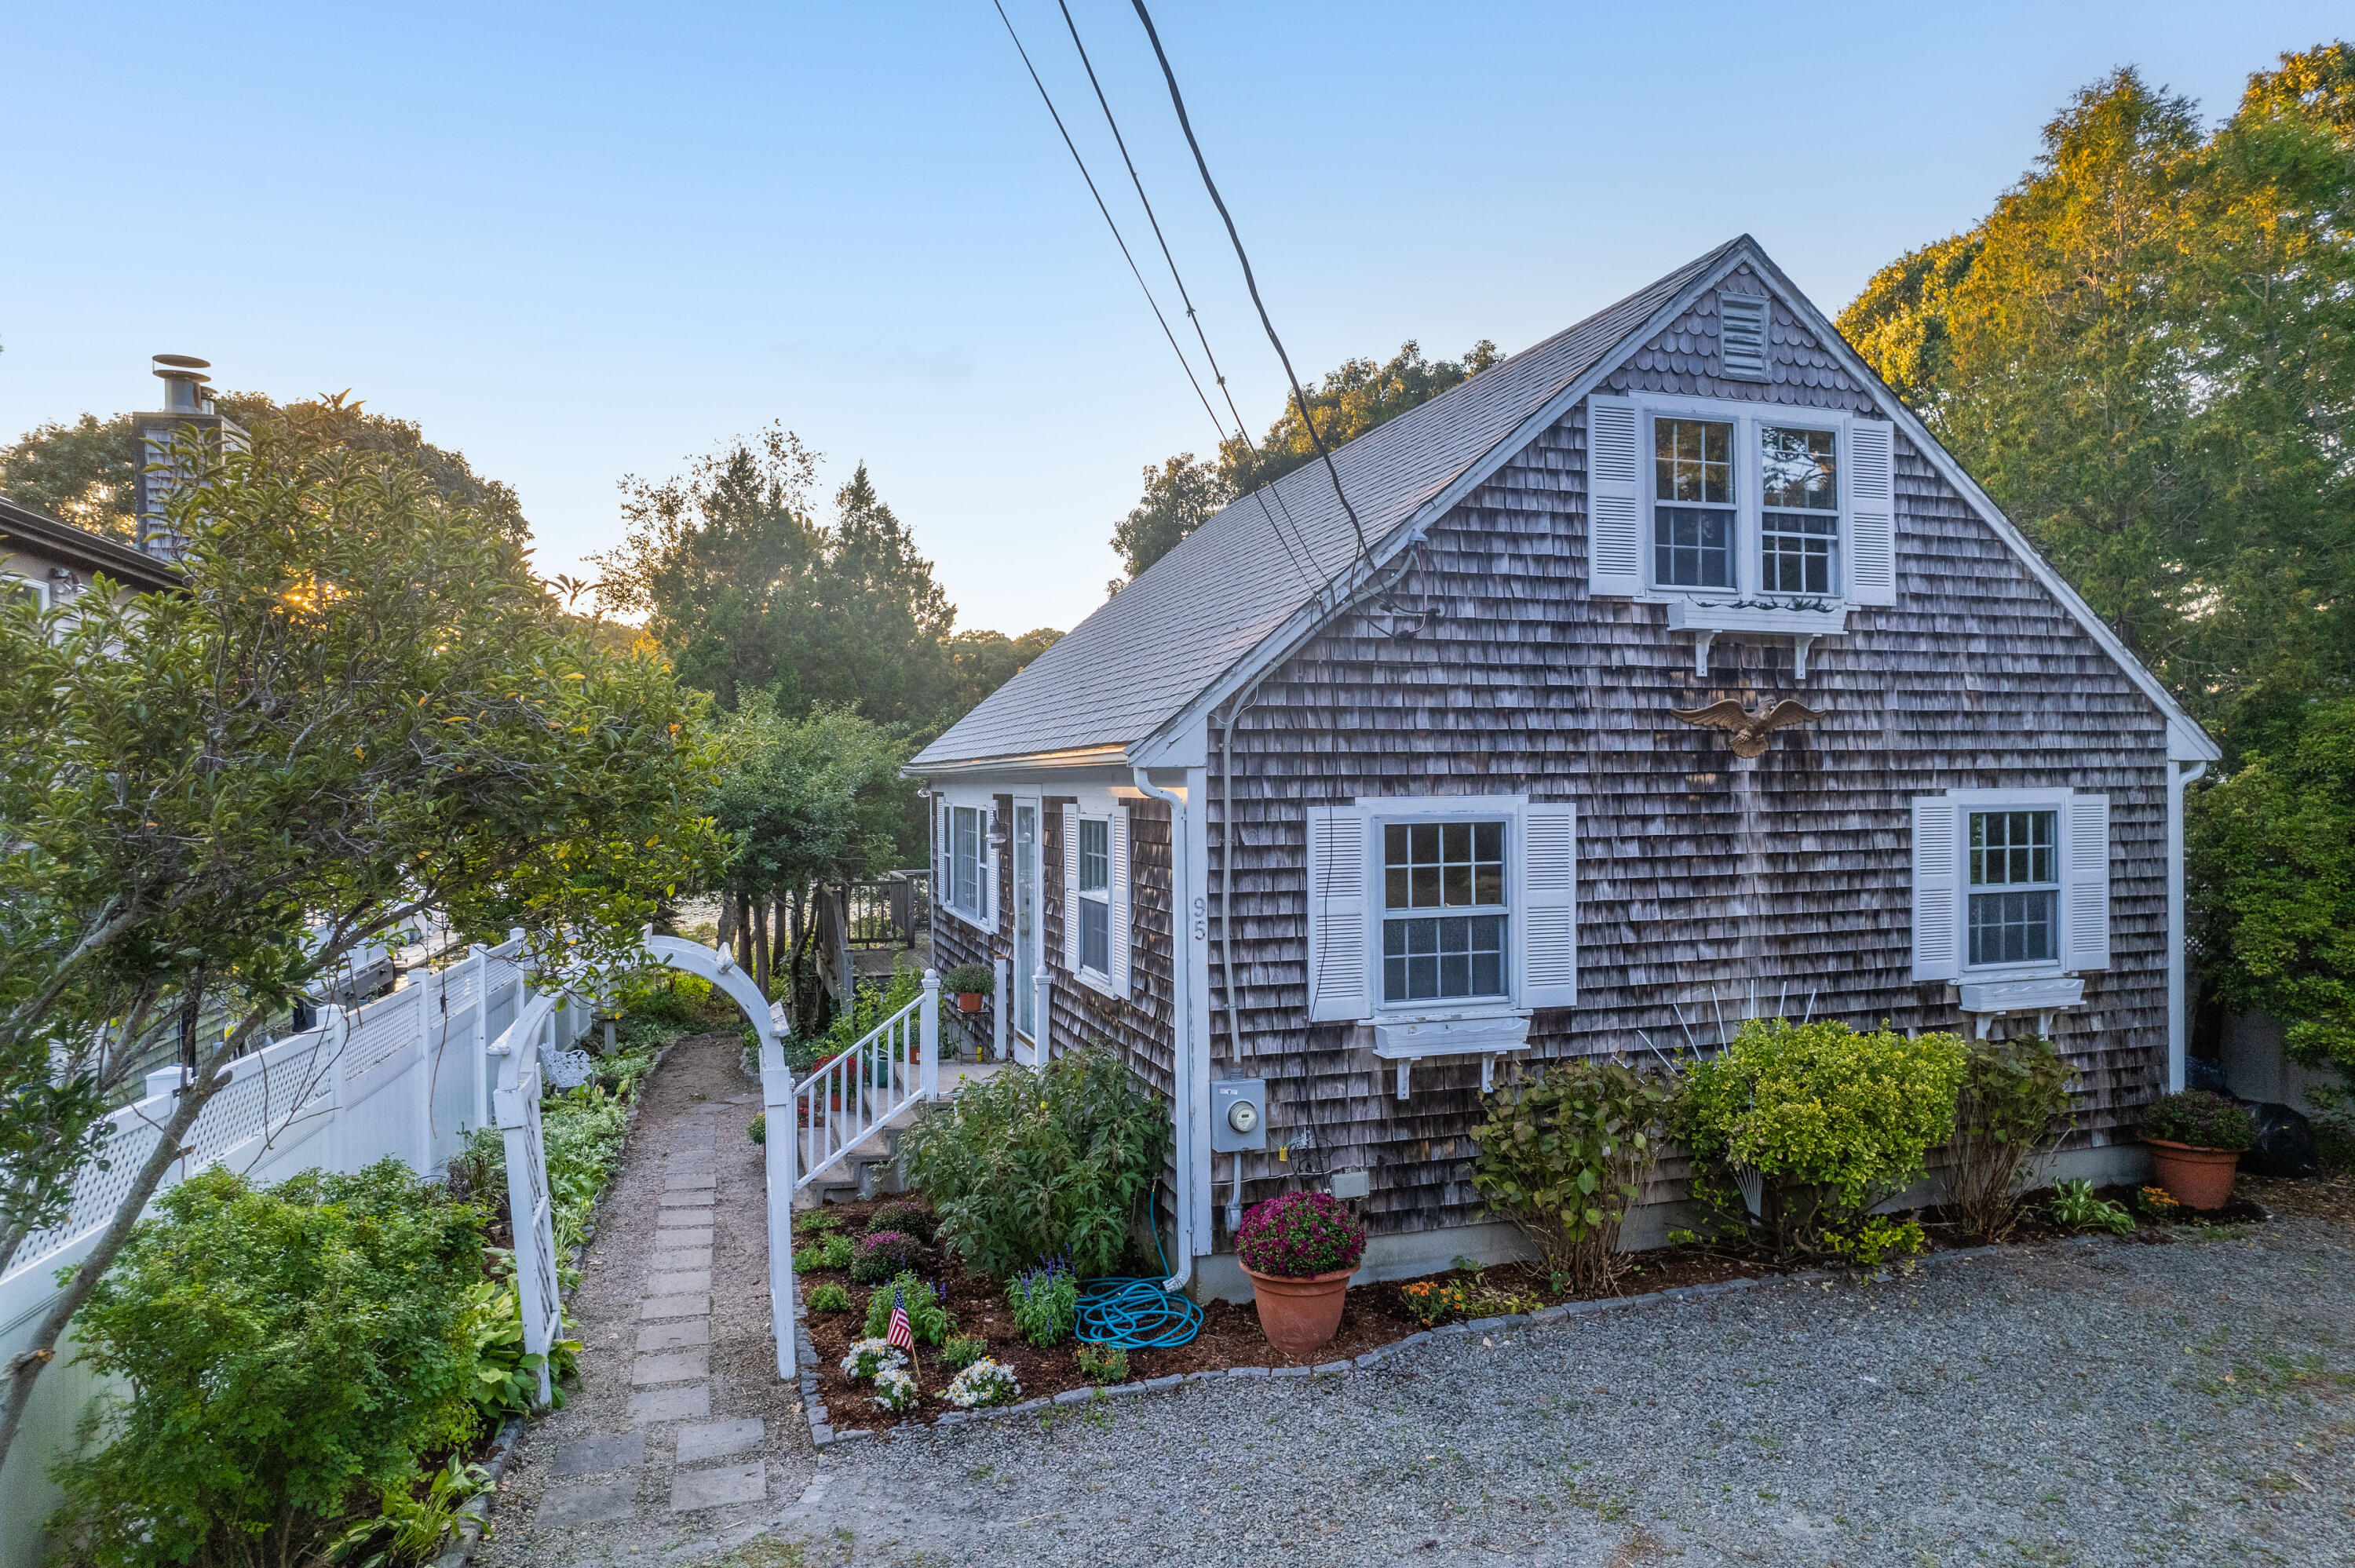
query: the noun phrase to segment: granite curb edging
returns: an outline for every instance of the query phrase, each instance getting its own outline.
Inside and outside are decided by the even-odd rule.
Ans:
[[[1305,1366],[1240,1366],[1175,1374],[1113,1386],[1070,1390],[1007,1405],[946,1412],[929,1422],[910,1422],[883,1431],[889,1437],[949,1429],[980,1419],[1036,1414],[1060,1407],[1092,1405],[1113,1398],[1169,1390],[1187,1383],[1220,1380],[1271,1380],[1346,1375],[1373,1368],[1396,1354],[1434,1340],[1513,1329],[1540,1326],[1571,1318],[1719,1298],[1762,1287],[1815,1285],[1843,1279],[1857,1283],[1888,1283],[1896,1277],[1889,1267],[1866,1272],[1841,1268],[1817,1268],[1670,1288],[1637,1296],[1604,1298],[1560,1304],[1530,1312],[1446,1324],[1411,1334],[1353,1358]],[[831,1425],[826,1405],[818,1397],[815,1348],[804,1327],[795,1276],[794,1326],[803,1360],[798,1372],[813,1444],[821,1451],[834,1444],[879,1435],[871,1428],[839,1429]],[[2025,1244],[1994,1244],[1941,1251],[1913,1261],[1911,1273],[1998,1255],[2022,1255],[2062,1249],[2127,1245],[2129,1237],[2087,1234]],[[2275,1217],[2258,1204],[2264,1222]]]

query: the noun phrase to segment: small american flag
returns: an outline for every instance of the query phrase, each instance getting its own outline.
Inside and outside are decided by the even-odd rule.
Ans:
[[[900,1289],[895,1284],[893,1308],[886,1338],[889,1343],[913,1353],[915,1347],[911,1326],[905,1308]]]

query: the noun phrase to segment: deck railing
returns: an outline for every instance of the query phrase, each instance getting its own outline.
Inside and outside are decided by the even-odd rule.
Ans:
[[[854,948],[913,948],[917,931],[930,926],[929,872],[920,870],[895,872],[886,878],[851,883],[845,887],[847,945]]]

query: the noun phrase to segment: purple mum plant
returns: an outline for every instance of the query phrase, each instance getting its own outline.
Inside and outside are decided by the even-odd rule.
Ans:
[[[855,1244],[850,1265],[851,1280],[861,1285],[879,1285],[900,1274],[916,1268],[924,1249],[917,1238],[901,1232],[886,1230],[868,1234]]]
[[[1364,1254],[1366,1228],[1340,1202],[1326,1192],[1290,1192],[1258,1203],[1247,1213],[1237,1234],[1237,1255],[1245,1267],[1265,1276],[1301,1278],[1357,1267]]]

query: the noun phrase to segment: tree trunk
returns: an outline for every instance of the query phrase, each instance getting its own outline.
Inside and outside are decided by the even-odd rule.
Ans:
[[[788,944],[787,906],[781,897],[770,901],[764,912],[765,916],[773,924],[770,945],[770,963],[773,973],[778,974],[790,993],[790,978],[785,973],[785,959]]]
[[[733,935],[735,901],[732,895],[722,893],[720,896],[714,947],[724,954],[730,951]]]
[[[766,922],[765,900],[751,900],[748,902],[751,956],[753,961],[755,984],[765,998],[769,993],[769,953],[765,929]]]

